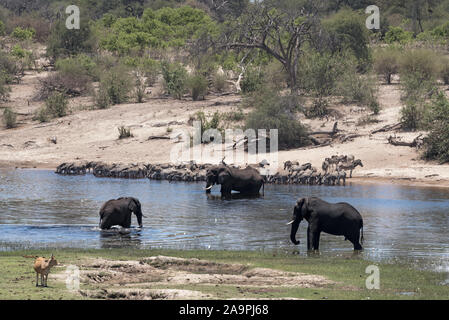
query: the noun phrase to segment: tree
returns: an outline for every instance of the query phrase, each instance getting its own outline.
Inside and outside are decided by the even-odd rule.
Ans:
[[[302,53],[302,47],[311,37],[312,33],[315,31],[314,27],[318,22],[317,14],[318,10],[312,2],[307,2],[304,6],[290,5],[281,6],[268,1],[256,2],[248,7],[248,9],[237,19],[236,23],[228,23],[227,28],[223,34],[221,47],[231,49],[257,49],[262,50],[280,62],[287,72],[289,79],[289,86],[292,91],[297,89],[297,78],[296,74],[297,70],[298,62]]]

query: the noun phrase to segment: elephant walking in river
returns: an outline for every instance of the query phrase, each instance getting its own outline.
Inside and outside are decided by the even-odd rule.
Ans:
[[[249,166],[244,169],[238,169],[225,165],[218,166],[215,166],[209,169],[206,174],[206,193],[210,193],[213,185],[217,184],[221,185],[221,193],[222,197],[230,199],[232,191],[238,191],[242,195],[246,195],[250,196],[259,195],[259,191],[264,184],[264,180],[257,169]]]
[[[304,219],[308,222],[307,235],[307,246],[308,250],[319,250],[320,233],[325,232],[334,235],[342,235],[354,245],[354,250],[363,250],[359,240],[363,240],[363,220],[359,212],[348,203],[329,203],[320,199],[315,197],[310,198],[303,198],[298,200],[294,208],[293,219],[289,224],[292,224],[290,237],[291,241],[296,245],[300,243],[296,239],[296,233],[299,227],[300,222]],[[362,231],[360,239],[360,231]]]
[[[99,226],[102,229],[109,229],[115,225],[119,225],[125,228],[130,228],[131,224],[131,214],[133,213],[136,215],[139,228],[143,227],[142,221],[142,217],[144,217],[142,213],[140,201],[138,199],[130,197],[126,197],[107,201],[101,208],[99,213],[100,217],[100,221]]]

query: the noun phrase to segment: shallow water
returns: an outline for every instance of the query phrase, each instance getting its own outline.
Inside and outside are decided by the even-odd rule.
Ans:
[[[265,197],[256,199],[238,199],[224,202],[217,197],[207,197],[203,189],[205,183],[172,183],[155,181],[96,178],[91,175],[73,177],[57,175],[50,171],[32,170],[0,170],[0,250],[52,247],[95,248],[125,247],[154,248],[252,250],[284,250],[290,253],[299,250],[304,255],[306,248],[306,221],[301,224],[297,237],[302,242],[298,247],[289,242],[289,226],[285,225],[291,219],[293,206],[299,197],[316,196],[330,202],[347,201],[360,211],[364,219],[364,250],[361,256],[378,261],[397,261],[441,271],[449,271],[449,190],[442,188],[421,188],[392,185],[350,185],[345,187],[265,185]],[[132,228],[125,232],[97,230],[99,208],[105,201],[121,196],[133,196],[140,199],[145,216],[143,229]],[[320,255],[352,255],[352,244],[341,237],[322,234],[320,244]],[[218,187],[214,187],[213,194],[218,195]],[[133,226],[137,222],[133,216]]]

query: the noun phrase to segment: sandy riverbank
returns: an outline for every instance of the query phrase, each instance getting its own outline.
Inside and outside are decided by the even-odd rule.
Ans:
[[[163,163],[170,162],[170,153],[176,142],[169,140],[147,140],[151,136],[168,136],[170,132],[193,129],[188,119],[200,110],[210,115],[215,112],[226,113],[238,110],[241,100],[240,95],[208,96],[205,101],[178,100],[161,98],[155,88],[145,102],[140,104],[131,103],[115,106],[105,110],[90,110],[93,103],[91,97],[79,97],[70,100],[71,115],[53,120],[47,123],[40,123],[32,119],[35,112],[43,103],[30,100],[36,91],[39,78],[45,77],[46,73],[28,72],[20,84],[12,86],[10,101],[5,104],[19,114],[17,128],[7,130],[2,127],[0,131],[0,167],[54,169],[61,163],[79,160],[94,161],[103,161],[109,163]],[[401,106],[399,86],[395,85],[381,85],[379,94],[381,110],[377,123],[359,124],[359,120],[369,112],[353,105],[332,105],[342,115],[337,119],[317,120],[301,119],[315,131],[331,130],[334,122],[338,120],[338,127],[343,133],[360,135],[351,141],[315,148],[298,149],[279,152],[278,161],[279,165],[288,160],[296,160],[301,163],[310,162],[319,169],[324,158],[334,155],[352,154],[363,161],[364,167],[355,169],[353,176],[352,183],[370,183],[375,182],[447,187],[449,180],[449,165],[440,165],[436,163],[422,161],[418,152],[415,148],[394,146],[386,141],[391,134],[406,141],[412,141],[420,132],[384,132],[373,134],[371,132],[386,125],[397,123]],[[131,128],[133,138],[119,140],[117,129],[120,125]],[[52,138],[57,138],[57,143],[50,142]]]

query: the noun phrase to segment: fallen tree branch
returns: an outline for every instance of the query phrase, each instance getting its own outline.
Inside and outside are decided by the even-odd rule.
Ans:
[[[422,144],[422,140],[421,138],[422,134],[421,134],[415,138],[412,142],[407,142],[401,141],[394,137],[390,136],[389,135],[388,142],[388,143],[393,145],[396,146],[403,146],[414,147],[418,147]]]
[[[379,129],[372,131],[371,134],[375,134],[381,132],[385,132],[394,130],[398,130],[402,128],[402,123],[396,123],[398,124],[387,125]]]

